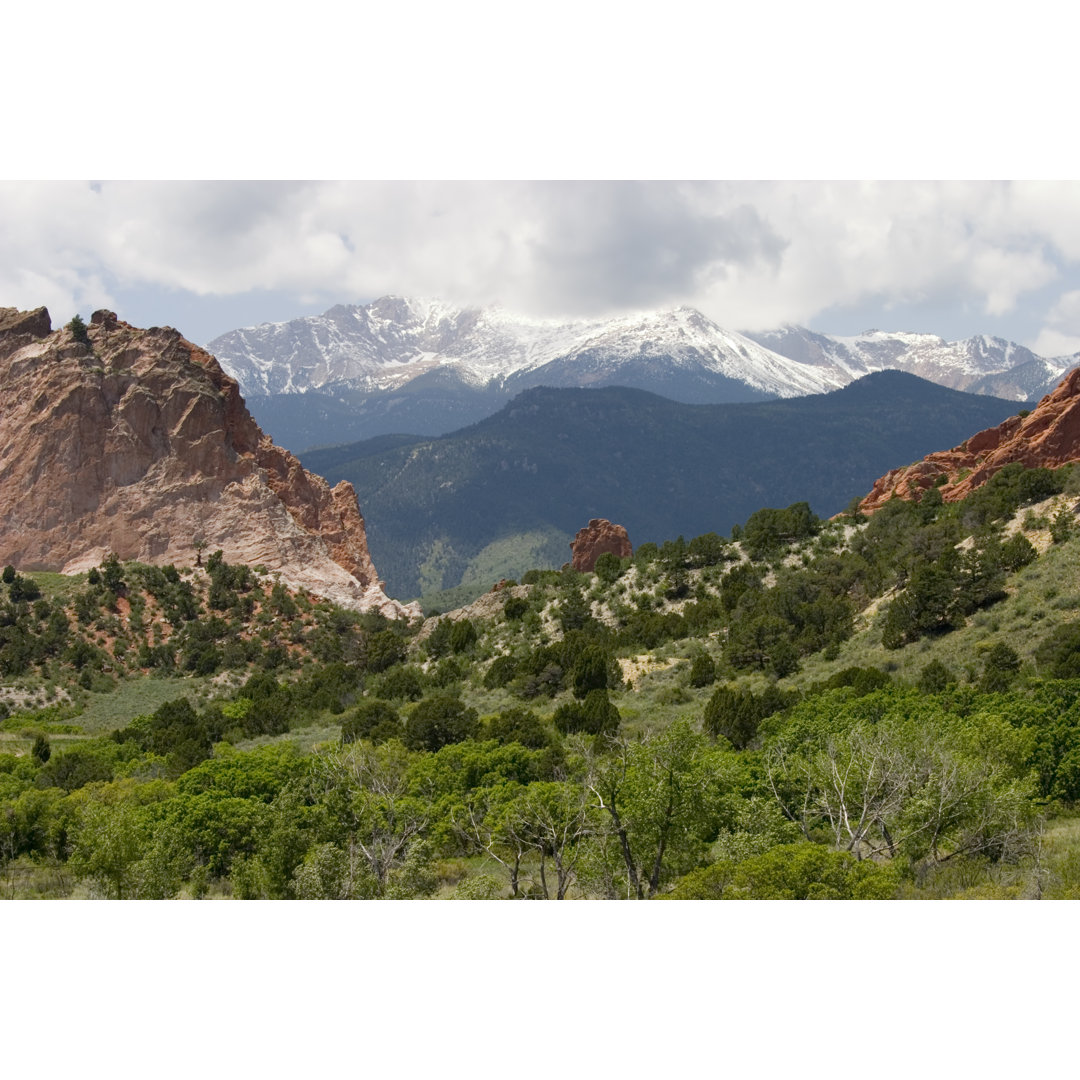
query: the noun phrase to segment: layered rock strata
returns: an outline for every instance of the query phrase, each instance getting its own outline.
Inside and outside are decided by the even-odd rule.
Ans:
[[[597,558],[603,553],[611,553],[620,558],[632,557],[632,549],[626,529],[607,520],[594,518],[590,520],[587,527],[579,530],[571,544],[572,556],[571,566],[576,570],[589,573],[594,569]]]
[[[1080,459],[1080,368],[1072,372],[1026,416],[1015,415],[996,427],[982,431],[951,450],[932,453],[921,461],[891,471],[879,479],[859,506],[865,513],[873,512],[894,496],[918,502],[926,490],[937,485],[945,502],[958,501],[983,484],[996,472],[1009,463],[1018,462],[1026,466],[1055,468]]]
[[[0,560],[20,568],[76,572],[97,564],[107,553],[154,564],[193,565],[200,551],[222,550],[226,561],[265,567],[290,587],[308,591],[355,610],[375,610],[394,618],[420,615],[418,605],[403,605],[387,597],[370,558],[363,519],[352,486],[344,481],[332,489],[264,435],[246,409],[235,381],[225,374],[212,356],[169,328],[137,329],[106,311],[97,311],[84,332],[69,327],[53,331],[45,308],[30,312],[0,310]]]

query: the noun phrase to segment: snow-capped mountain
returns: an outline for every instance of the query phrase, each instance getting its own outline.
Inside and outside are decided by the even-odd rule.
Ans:
[[[902,370],[950,388],[1016,400],[1032,400],[1050,391],[1068,370],[1080,363],[1080,356],[1042,358],[1020,345],[986,334],[951,342],[930,334],[870,330],[858,336],[828,336],[795,326],[786,326],[777,330],[746,334],[757,343],[792,360],[814,366],[832,378],[858,378],[870,372],[887,369]]]
[[[249,396],[301,393],[343,386],[362,391],[391,391],[438,368],[475,388],[500,386],[512,378],[520,390],[527,385],[585,385],[617,383],[620,372],[646,366],[703,380],[739,384],[754,396],[790,397],[827,391],[851,381],[763,348],[746,336],[722,329],[695,310],[685,307],[600,321],[557,322],[516,316],[498,307],[461,309],[436,301],[387,296],[363,306],[337,306],[319,316],[231,331],[206,345]]]
[[[951,343],[931,334],[872,332],[840,338],[793,326],[753,334],[728,331],[688,306],[601,320],[558,321],[528,318],[497,307],[461,308],[440,301],[387,296],[365,305],[337,305],[322,315],[234,330],[209,342],[207,348],[237,381],[260,423],[277,441],[295,451],[391,433],[442,435],[489,416],[520,391],[536,386],[579,387],[621,385],[653,392],[680,402],[706,404],[795,397],[835,390],[871,372],[896,368],[951,388],[1021,401],[1037,399],[1054,387],[1065,371],[1080,363],[1080,356],[1045,359],[1003,339],[981,336]]]

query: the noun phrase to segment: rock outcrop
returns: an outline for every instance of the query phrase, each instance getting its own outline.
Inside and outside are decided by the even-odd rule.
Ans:
[[[1026,416],[1015,415],[996,427],[979,432],[954,449],[930,454],[920,462],[893,470],[878,480],[859,506],[867,514],[877,509],[894,496],[919,502],[927,488],[939,486],[945,502],[958,501],[983,484],[997,471],[1013,461],[1027,466],[1055,468],[1080,459],[1080,368],[1073,371]]]
[[[603,553],[611,553],[620,558],[632,556],[632,548],[626,530],[623,526],[613,524],[606,519],[594,519],[590,520],[587,527],[579,530],[571,544],[572,556],[571,566],[576,570],[589,573],[594,569],[597,558]]]
[[[266,567],[290,587],[305,590],[355,610],[376,610],[394,618],[419,616],[419,605],[402,605],[386,596],[369,554],[364,524],[353,488],[345,481],[331,489],[325,480],[304,470],[298,460],[263,434],[247,410],[236,385],[211,356],[170,328],[137,329],[106,311],[97,311],[82,336],[67,328],[53,331],[46,309],[25,313],[6,308],[0,310],[0,560],[20,568],[76,572],[96,564],[108,553],[155,564],[193,565],[197,551],[222,549],[226,561]]]

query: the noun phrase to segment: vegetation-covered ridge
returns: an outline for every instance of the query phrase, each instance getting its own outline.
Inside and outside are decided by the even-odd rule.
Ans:
[[[1075,807],[1080,795],[1080,544],[1073,511],[1078,481],[1071,471],[1006,467],[961,503],[892,501],[868,520],[854,511],[825,523],[804,503],[756,512],[726,537],[714,533],[639,547],[632,560],[601,555],[594,572],[532,571],[461,610],[405,627],[282,594],[270,613],[273,584],[221,563],[168,583],[202,582],[201,615],[180,624],[172,665],[119,665],[101,620],[131,621],[115,579],[124,579],[129,600],[146,568],[106,563],[94,583],[4,571],[3,631],[37,641],[58,609],[79,641],[82,626],[106,637],[86,642],[114,660],[80,667],[61,649],[2,677],[9,709],[0,756],[0,887],[7,896],[232,897],[711,898],[1070,897],[1080,895]],[[181,635],[216,618],[234,620],[202,672]],[[166,691],[137,710],[122,704],[147,685]],[[79,623],[76,597],[98,595],[95,611]],[[248,619],[225,614],[256,592]],[[261,613],[278,645],[257,638]],[[29,697],[54,686],[47,709]],[[251,656],[225,650],[253,639]],[[152,633],[126,652],[155,648]]]
[[[822,516],[838,512],[886,470],[1013,414],[1017,404],[953,391],[900,372],[878,372],[833,393],[787,400],[733,405],[686,405],[627,387],[528,390],[486,420],[440,438],[400,443],[385,439],[303,453],[303,465],[332,482],[351,481],[364,511],[371,554],[392,596],[424,597],[483,578],[518,577],[531,567],[559,567],[569,559],[569,541],[588,520],[601,516],[625,526],[634,545],[713,531],[726,532],[760,507],[806,500]]]

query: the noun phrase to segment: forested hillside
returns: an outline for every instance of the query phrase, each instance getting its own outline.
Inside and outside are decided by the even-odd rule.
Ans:
[[[765,898],[1073,897],[1080,895],[1080,542],[1074,510],[1079,484],[1073,471],[1007,467],[964,501],[945,505],[933,489],[918,503],[894,501],[872,516],[822,521],[805,502],[753,512],[726,537],[713,532],[638,547],[632,559],[601,556],[594,572],[534,570],[465,608],[411,627],[347,613],[276,586],[272,579],[211,557],[202,571],[111,563],[76,579],[4,571],[0,595],[0,890],[6,896],[138,897]]]
[[[479,588],[537,566],[558,567],[569,559],[569,543],[577,529],[596,516],[624,524],[634,544],[728,530],[763,505],[783,506],[804,499],[821,516],[837,513],[885,471],[998,422],[1016,412],[1016,404],[953,391],[899,372],[880,372],[830,394],[764,403],[690,406],[631,389],[535,389],[522,394],[495,416],[441,439],[391,445],[388,438],[303,454],[304,465],[334,483],[345,478],[354,485],[366,519],[370,549],[391,594],[405,599],[472,582]]]

